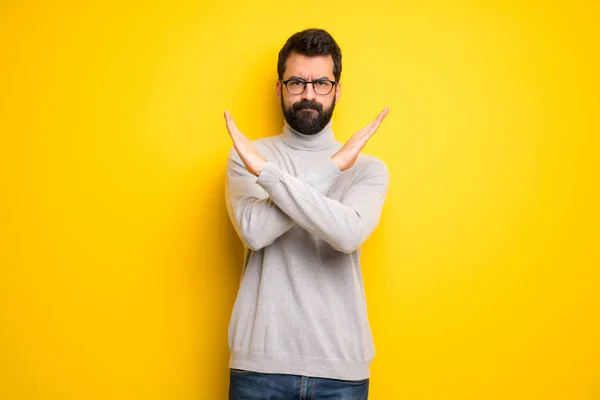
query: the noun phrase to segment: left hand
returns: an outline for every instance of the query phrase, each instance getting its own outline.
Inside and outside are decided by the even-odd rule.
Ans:
[[[374,135],[381,123],[390,110],[386,107],[373,122],[354,134],[337,153],[332,156],[333,161],[341,171],[343,171],[353,166],[357,159],[359,154],[370,138]]]
[[[225,114],[226,125],[230,136],[233,142],[234,147],[248,171],[257,177],[267,163],[267,161],[256,149],[250,140],[240,132],[228,111],[225,111],[224,116]]]

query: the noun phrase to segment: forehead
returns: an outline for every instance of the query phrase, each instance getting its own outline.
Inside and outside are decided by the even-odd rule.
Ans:
[[[288,58],[286,62],[286,68],[284,74],[284,79],[294,76],[310,79],[314,79],[324,77],[334,80],[334,73],[333,75],[334,64],[331,55],[310,57],[293,52]]]

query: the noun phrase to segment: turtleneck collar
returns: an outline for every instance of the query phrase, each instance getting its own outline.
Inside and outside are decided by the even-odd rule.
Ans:
[[[301,150],[317,151],[326,149],[337,143],[332,130],[332,120],[330,120],[326,126],[319,132],[313,135],[308,135],[300,133],[290,127],[288,123],[284,119],[284,125],[283,132],[281,136],[283,142],[289,146],[296,149]]]

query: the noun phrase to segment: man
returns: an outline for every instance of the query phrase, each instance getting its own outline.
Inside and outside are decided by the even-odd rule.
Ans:
[[[279,53],[277,90],[285,120],[282,134],[252,142],[239,131],[229,113],[225,112],[226,125],[234,146],[229,154],[226,187],[227,208],[234,227],[245,245],[245,258],[239,290],[234,306],[229,327],[230,363],[230,399],[300,399],[339,398],[366,399],[368,395],[370,363],[375,354],[368,319],[359,256],[360,246],[374,230],[379,221],[389,182],[388,170],[382,160],[359,153],[387,114],[387,108],[369,125],[357,133],[343,146],[333,137],[331,116],[341,94],[341,51],[334,39],[323,29],[307,29],[290,37]]]

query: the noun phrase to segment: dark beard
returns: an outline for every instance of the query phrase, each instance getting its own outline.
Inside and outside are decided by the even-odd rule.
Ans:
[[[284,116],[285,119],[291,128],[302,134],[309,135],[313,135],[321,131],[330,122],[335,106],[335,96],[329,109],[324,110],[321,104],[313,101],[303,100],[293,104],[291,108],[286,108],[283,102],[283,95],[281,98],[281,105]],[[301,111],[304,109],[311,109],[317,111]]]

